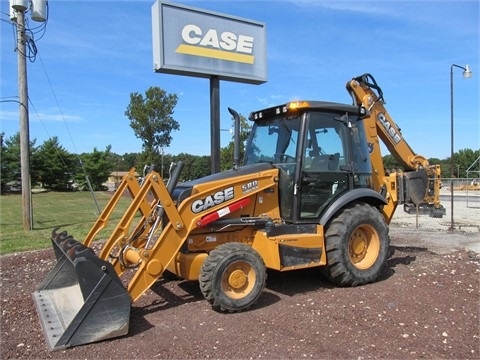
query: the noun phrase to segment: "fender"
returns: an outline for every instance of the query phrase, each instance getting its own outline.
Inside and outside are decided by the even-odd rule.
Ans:
[[[367,188],[358,188],[350,191],[345,194],[339,198],[331,204],[326,212],[321,216],[319,223],[323,226],[325,226],[336,212],[347,204],[355,201],[361,199],[361,201],[377,206],[387,204],[386,198],[374,190]]]

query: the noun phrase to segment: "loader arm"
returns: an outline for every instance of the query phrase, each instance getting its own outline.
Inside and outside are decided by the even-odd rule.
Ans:
[[[126,190],[133,199],[139,191],[140,187],[135,175],[135,168],[132,168],[125,176],[113,195],[92,227],[84,240],[84,245],[90,247],[92,242],[100,231],[106,227],[115,208]],[[149,215],[151,206],[145,198],[140,207],[140,211],[145,219]]]
[[[363,106],[370,111],[364,119],[364,125],[370,149],[370,157],[372,166],[374,187],[376,191],[386,191],[388,204],[383,210],[385,218],[389,222],[393,216],[397,205],[404,202],[404,187],[409,191],[415,205],[427,204],[435,209],[437,215],[442,208],[440,204],[439,196],[441,184],[440,182],[441,170],[439,165],[430,165],[427,158],[414,152],[402,135],[401,131],[386,109],[382,91],[371,74],[366,74],[354,78],[347,83],[346,87],[352,98],[355,105]],[[403,169],[387,174],[384,166],[380,146],[379,138],[397,161]]]
[[[132,202],[110,237],[102,247],[99,257],[104,260],[111,262],[116,272],[120,277],[128,268],[135,272],[129,283],[127,289],[134,302],[160,278],[165,270],[177,254],[187,238],[192,231],[207,224],[212,215],[218,217],[226,213],[225,208],[239,209],[251,202],[254,207],[255,200],[245,202],[245,199],[255,199],[257,194],[278,185],[278,169],[273,168],[255,174],[253,178],[251,174],[243,175],[234,178],[193,186],[192,194],[179,204],[175,204],[160,175],[155,172],[150,173],[145,179],[143,184],[133,196]],[[131,230],[135,217],[145,203],[147,196],[152,197],[150,213],[155,213],[155,205],[160,202],[165,211],[165,217],[162,228],[158,232],[154,242],[146,246],[147,242],[139,239],[145,239],[149,230],[148,226],[133,239]],[[215,195],[224,192],[228,194],[223,201],[214,200],[219,203],[211,207],[206,199],[214,199]],[[242,186],[255,181],[255,187],[247,192]],[[146,221],[149,217],[141,217],[139,222]],[[137,224],[136,229],[143,228]],[[198,204],[207,204],[202,206]]]

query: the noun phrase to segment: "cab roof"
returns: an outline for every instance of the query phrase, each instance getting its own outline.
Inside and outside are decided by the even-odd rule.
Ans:
[[[319,111],[324,110],[329,111],[346,113],[362,115],[366,115],[366,108],[341,103],[320,101],[308,101],[302,100],[300,101],[294,101],[257,111],[251,112],[249,116],[249,120],[254,121],[294,112],[301,110],[307,110]]]

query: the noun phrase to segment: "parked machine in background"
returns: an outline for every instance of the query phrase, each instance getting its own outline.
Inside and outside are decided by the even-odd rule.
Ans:
[[[243,164],[230,170],[185,183],[178,183],[182,163],[176,164],[166,186],[158,172],[150,171],[139,185],[133,168],[126,176],[85,239],[81,243],[65,232],[53,231],[52,240],[58,262],[33,295],[49,347],[55,350],[128,334],[131,303],[137,301],[166,271],[186,280],[198,280],[203,296],[218,310],[231,312],[244,310],[254,304],[265,287],[267,269],[285,271],[321,267],[326,278],[338,286],[356,286],[376,281],[389,255],[388,225],[398,205],[403,205],[408,210],[414,208],[432,216],[442,216],[444,211],[439,202],[440,169],[412,151],[384,107],[383,93],[371,75],[366,74],[347,82],[347,89],[353,99],[353,105],[314,101],[297,101],[250,113],[253,124]],[[112,219],[112,213],[125,191],[131,195],[131,203],[108,238],[96,253],[91,249],[96,236]],[[380,141],[384,143],[402,166],[401,170],[388,172],[383,168]]]

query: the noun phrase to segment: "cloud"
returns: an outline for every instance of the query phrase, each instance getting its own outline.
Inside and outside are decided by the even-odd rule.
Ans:
[[[92,137],[96,139],[111,139],[112,137],[112,135],[111,134],[99,133],[92,133],[91,136]]]
[[[78,123],[84,121],[83,117],[75,115],[56,114],[46,113],[37,113],[33,111],[30,111],[29,116],[29,121],[56,122],[65,122]],[[19,113],[16,111],[0,111],[0,118],[4,121],[19,121]]]
[[[33,113],[30,114],[30,119],[33,120],[36,118],[39,120],[43,121],[58,122],[72,122],[76,123],[83,122],[84,119],[80,116],[74,115],[57,114],[39,113],[31,114]]]
[[[13,120],[18,121],[19,117],[19,113],[14,111],[4,111],[0,110],[0,118],[2,121],[11,121]]]
[[[407,0],[366,0],[362,1],[346,0],[328,1],[306,0],[296,0],[290,2],[299,7],[317,8],[375,16],[380,16],[384,18],[399,19],[413,23],[417,23],[442,28],[451,28],[452,31],[461,32],[472,35],[478,34],[478,22],[479,2],[470,0],[457,1],[445,0],[425,0],[421,1]]]
[[[298,1],[291,1],[296,5],[304,7],[314,7],[341,11],[362,13],[376,15],[382,14],[380,15],[394,14],[394,10],[386,4],[393,4],[393,1],[362,1],[364,2],[347,0],[345,1],[340,0],[338,1],[325,1],[303,0]]]
[[[290,101],[288,100],[284,100],[288,97],[284,95],[277,95],[273,94],[266,97],[256,97],[257,102],[261,105],[262,108],[266,108],[276,106],[280,103]]]

